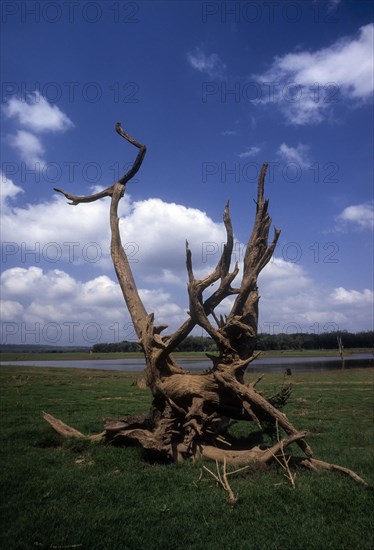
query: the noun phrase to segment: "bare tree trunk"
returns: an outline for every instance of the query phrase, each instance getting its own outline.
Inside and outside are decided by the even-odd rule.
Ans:
[[[116,184],[93,196],[79,197],[56,188],[75,205],[86,203],[110,196],[111,255],[119,283],[146,361],[146,382],[153,395],[153,403],[149,413],[117,419],[106,419],[104,432],[95,437],[117,444],[139,443],[144,449],[157,453],[170,460],[180,460],[190,457],[199,457],[232,463],[266,464],[284,455],[284,449],[295,442],[307,457],[299,461],[302,465],[314,469],[318,467],[339,469],[363,481],[349,470],[312,459],[312,451],[305,440],[306,432],[296,429],[279,407],[279,403],[285,402],[289,394],[288,388],[268,400],[255,390],[257,381],[247,384],[244,377],[247,367],[258,355],[255,351],[258,323],[259,296],[257,282],[258,276],[271,258],[281,232],[275,228],[272,240],[268,243],[271,221],[268,211],[268,201],[264,197],[264,187],[267,165],[263,164],[259,177],[254,225],[247,244],[240,285],[236,287],[232,286],[239,273],[238,263],[231,267],[234,238],[228,203],[225,208],[223,218],[226,231],[226,244],[215,269],[203,279],[195,279],[191,252],[186,242],[186,264],[188,277],[189,317],[173,334],[160,335],[168,326],[154,324],[154,315],[147,312],[139,296],[130,266],[122,245],[119,231],[118,204],[124,193],[126,184],[139,170],[147,148],[127,134],[118,122],[116,132],[140,150],[132,167]],[[192,375],[177,365],[172,353],[197,325],[203,328],[217,344],[218,355],[209,355],[212,362],[210,372]],[[273,446],[267,449],[253,447],[246,450],[238,450],[226,431],[232,419],[254,422],[261,431],[264,423],[276,426],[283,434]],[[72,429],[49,415],[44,418],[62,435],[72,435]],[[215,315],[215,309],[227,297],[233,297],[231,311],[224,317]],[[203,293],[216,282],[215,291],[205,298]]]

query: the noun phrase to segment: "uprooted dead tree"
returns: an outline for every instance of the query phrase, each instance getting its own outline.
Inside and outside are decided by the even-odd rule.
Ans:
[[[259,379],[248,383],[244,377],[247,367],[258,355],[255,350],[258,323],[259,297],[257,278],[272,256],[281,231],[276,228],[270,244],[268,240],[271,222],[268,210],[268,201],[264,197],[264,186],[267,164],[263,164],[259,177],[254,225],[245,252],[240,286],[232,286],[239,272],[238,263],[231,267],[234,238],[228,203],[225,208],[223,217],[227,239],[220,258],[214,270],[204,278],[198,280],[194,275],[191,250],[186,242],[186,262],[188,278],[189,312],[186,321],[172,334],[162,335],[168,325],[155,324],[153,313],[148,313],[139,295],[121,240],[119,228],[118,205],[124,194],[127,182],[138,172],[146,152],[146,147],[127,134],[117,122],[116,133],[140,150],[132,167],[117,183],[92,196],[77,196],[56,188],[75,206],[110,196],[111,255],[120,286],[145,358],[145,373],[146,383],[153,395],[153,402],[149,411],[140,415],[105,420],[105,430],[100,434],[88,437],[92,440],[101,440],[118,445],[138,444],[148,452],[170,461],[192,458],[201,458],[229,464],[259,466],[286,460],[288,465],[300,465],[313,470],[321,469],[338,470],[349,475],[357,481],[366,482],[349,469],[313,458],[312,450],[306,441],[306,432],[298,430],[281,410],[290,392],[285,388],[270,398],[266,398],[255,389]],[[210,370],[203,374],[191,374],[178,365],[172,353],[197,325],[205,330],[216,343],[218,354],[209,356],[212,362]],[[268,447],[252,443],[246,448],[239,447],[228,431],[231,422],[236,420],[252,421],[260,431],[270,427],[277,430],[278,438]],[[66,436],[85,437],[81,433],[48,414],[43,417],[60,434]],[[216,308],[229,296],[232,303],[231,311],[225,316],[215,314]],[[296,457],[285,454],[285,449],[295,443],[303,452]],[[204,295],[209,288],[211,295]]]

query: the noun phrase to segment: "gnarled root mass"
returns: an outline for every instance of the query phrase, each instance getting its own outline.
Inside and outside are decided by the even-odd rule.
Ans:
[[[47,413],[43,413],[44,418],[56,432],[65,437],[87,438],[93,441],[100,441],[119,446],[139,445],[146,451],[164,461],[179,461],[190,458],[198,458],[225,464],[257,469],[274,463],[281,464],[288,473],[289,479],[293,479],[290,468],[303,467],[313,471],[321,469],[334,470],[347,474],[356,481],[365,485],[365,481],[350,469],[313,458],[311,449],[305,441],[307,431],[297,431],[284,414],[254,389],[253,385],[243,384],[241,390],[241,399],[234,400],[223,392],[211,393],[209,402],[196,394],[198,382],[202,387],[213,386],[212,374],[195,375],[192,395],[188,407],[173,401],[170,397],[161,404],[161,400],[156,400],[148,413],[115,419],[104,418],[105,430],[99,434],[86,436]],[[273,424],[276,429],[277,437],[272,446],[254,445],[245,449],[239,447],[228,431],[231,419],[219,412],[224,401],[229,399],[232,418],[253,421],[260,427]],[[296,444],[303,450],[305,457],[286,454],[285,450],[292,444]],[[279,404],[289,392],[282,389],[272,400]],[[280,437],[280,426],[285,434]],[[227,413],[227,404],[223,408]]]
[[[189,311],[187,319],[173,334],[162,335],[168,326],[154,324],[154,314],[147,312],[138,292],[129,261],[122,245],[119,228],[118,205],[125,192],[127,184],[140,169],[146,153],[146,147],[127,134],[117,122],[115,132],[139,150],[132,167],[117,182],[98,193],[88,196],[75,195],[60,189],[55,189],[70,201],[70,205],[75,206],[110,197],[111,255],[117,278],[145,359],[145,382],[153,396],[153,406],[147,414],[116,419],[105,419],[105,431],[89,438],[119,445],[138,444],[148,451],[173,461],[199,457],[229,464],[251,464],[255,467],[281,461],[292,464],[283,451],[291,444],[298,445],[305,457],[292,461],[311,469],[334,469],[348,474],[356,480],[365,483],[360,477],[345,468],[314,459],[311,449],[305,440],[306,432],[297,430],[280,409],[289,394],[287,387],[268,400],[255,390],[257,381],[246,385],[244,377],[247,367],[257,356],[255,350],[258,325],[258,309],[260,297],[257,284],[258,276],[270,260],[277,244],[281,230],[274,228],[273,239],[268,239],[272,221],[268,211],[269,201],[263,197],[267,164],[263,165],[259,175],[254,224],[247,243],[238,285],[239,267],[237,262],[232,266],[234,236],[228,202],[224,210],[223,221],[226,232],[226,241],[216,267],[202,279],[197,279],[194,274],[191,250],[186,242],[186,263],[188,282]],[[172,355],[178,346],[197,326],[204,330],[216,344],[217,355],[211,355],[212,367],[208,373],[193,376],[179,367]],[[277,441],[269,448],[251,445],[247,450],[237,449],[227,430],[231,420],[243,420],[255,423],[260,431],[267,424],[277,431]],[[61,435],[69,437],[84,437],[81,433],[45,413],[44,418]],[[226,315],[217,315],[215,309],[225,301],[231,308]]]

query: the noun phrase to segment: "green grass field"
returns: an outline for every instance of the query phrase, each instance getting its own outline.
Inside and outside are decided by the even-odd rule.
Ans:
[[[321,472],[317,474],[301,471],[297,473],[295,490],[275,467],[266,472],[245,472],[232,479],[232,489],[240,495],[236,508],[231,508],[224,493],[203,469],[201,463],[163,465],[146,462],[139,448],[117,448],[75,440],[63,440],[42,420],[41,413],[47,411],[85,433],[96,433],[102,430],[101,417],[141,412],[147,408],[151,400],[149,392],[130,385],[137,376],[127,372],[17,367],[0,367],[1,389],[1,549],[21,549],[81,548],[89,550],[152,549],[283,549],[372,549],[374,545],[372,534],[373,486],[373,368],[293,375],[294,390],[286,412],[296,426],[309,432],[308,440],[317,457],[351,468],[370,483],[366,488],[338,473]],[[272,393],[282,383],[283,375],[268,375],[258,388],[265,393]],[[252,427],[239,423],[232,428],[239,435]]]

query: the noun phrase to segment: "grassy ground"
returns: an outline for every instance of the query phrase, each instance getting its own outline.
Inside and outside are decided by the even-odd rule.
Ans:
[[[232,480],[233,491],[240,494],[238,505],[232,510],[225,495],[198,463],[169,465],[149,464],[137,448],[122,449],[73,440],[62,441],[40,417],[44,409],[85,433],[96,433],[102,430],[101,417],[145,411],[151,401],[149,393],[131,385],[136,376],[128,373],[63,369],[16,367],[0,367],[1,407],[0,443],[1,455],[1,549],[21,549],[80,548],[89,550],[134,549],[262,549],[369,549],[374,547],[370,522],[373,508],[373,369],[293,374],[294,391],[286,412],[298,428],[309,430],[308,440],[317,457],[352,468],[371,484],[367,489],[337,473],[320,473],[298,472],[295,490],[275,468],[266,473],[244,473]],[[282,375],[268,375],[258,388],[271,394],[282,382]],[[233,428],[239,435],[249,428],[240,423]]]
[[[87,360],[140,358],[144,357],[143,352],[133,352],[123,353],[119,352],[97,353],[91,354],[88,352],[58,352],[54,353],[42,352],[4,352],[0,354],[0,361],[4,362],[9,361],[28,361]],[[261,352],[261,357],[267,358],[284,357],[299,357],[303,358],[308,357],[335,356],[339,360],[339,355],[338,350],[270,350]],[[206,358],[205,352],[178,352],[173,355],[180,359],[191,359]],[[345,355],[357,353],[373,353],[373,350],[369,348],[356,348],[348,349],[345,349]]]

